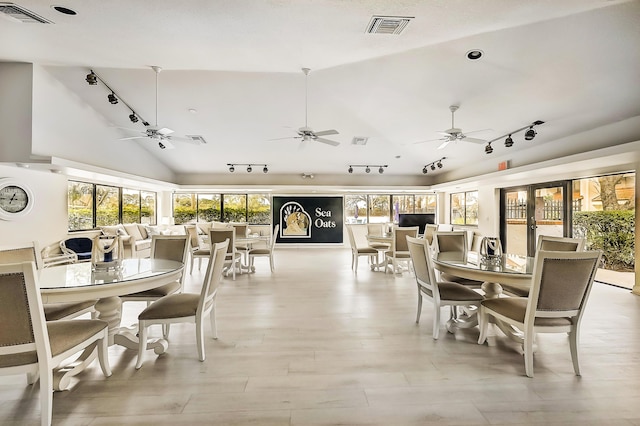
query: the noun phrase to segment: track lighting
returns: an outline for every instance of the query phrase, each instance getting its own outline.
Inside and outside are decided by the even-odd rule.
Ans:
[[[363,168],[365,169],[365,173],[370,173],[373,167],[374,168],[378,168],[379,175],[384,173],[384,169],[388,167],[388,165],[349,165],[348,172],[349,174],[353,173],[355,167],[356,168]]]
[[[525,140],[533,140],[537,133],[534,127],[545,123],[545,121],[537,120],[532,123],[528,125],[515,130],[491,140],[487,142],[485,149],[485,154],[492,154],[493,150],[491,143],[502,139],[506,137],[505,142],[504,140],[505,147],[513,147],[514,141],[512,135],[522,131],[526,129],[524,137]]]
[[[512,138],[510,134],[505,140],[505,147],[509,147],[513,146],[513,142],[514,143]]]
[[[430,168],[434,172],[435,171],[437,166],[437,168],[441,168],[443,167],[442,160],[446,160],[446,157],[442,157],[441,159],[433,161],[433,162],[427,164],[423,167],[422,172],[423,174],[427,174]]]
[[[533,128],[533,126],[531,126],[525,133],[525,140],[533,140],[537,133],[536,132]]]
[[[114,93],[112,91],[112,93],[108,95],[108,101],[112,104],[114,105],[118,103],[118,100]]]
[[[161,142],[158,143],[158,144],[161,150],[162,148],[163,150],[167,147]]]
[[[262,168],[263,173],[268,173],[268,165],[266,164],[252,164],[254,163],[249,164],[231,163],[227,163],[228,169],[230,173],[234,173],[235,171],[235,166],[247,166],[246,171],[250,174],[253,170],[253,166],[263,166],[263,170]]]
[[[86,82],[90,85],[97,85],[98,79],[96,74],[95,74],[92,69],[89,74],[87,74],[86,78]]]
[[[135,113],[133,113],[129,115],[129,118],[132,123],[135,123],[139,121],[139,120]]]

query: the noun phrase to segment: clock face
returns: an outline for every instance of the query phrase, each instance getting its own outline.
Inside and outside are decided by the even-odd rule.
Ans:
[[[25,210],[29,204],[29,194],[21,187],[13,185],[8,185],[0,189],[0,209],[8,213],[19,213]]]

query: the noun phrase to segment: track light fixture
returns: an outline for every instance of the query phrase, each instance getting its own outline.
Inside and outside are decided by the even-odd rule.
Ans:
[[[349,165],[348,169],[348,173],[353,173],[355,167],[356,168],[365,168],[365,173],[370,173],[372,168],[378,168],[379,175],[384,173],[384,169],[388,167],[388,165]]]
[[[248,174],[253,171],[253,166],[262,166],[263,168],[262,170],[264,174],[268,173],[268,165],[266,164],[252,164],[254,163],[249,164],[231,163],[226,163],[229,168],[229,172],[231,173],[235,172],[235,166],[247,166],[246,170]]]
[[[96,75],[92,69],[88,75],[87,73],[86,80],[89,85],[97,85],[98,79],[97,75]]]
[[[108,94],[107,98],[110,103],[114,105],[119,103],[123,103],[130,111],[129,119],[132,123],[136,123],[141,120],[143,125],[147,127],[149,126],[149,122],[142,117],[119,95],[97,74],[91,69],[89,73],[86,77],[86,80],[89,85],[95,86],[100,82],[107,88],[110,93]],[[164,149],[163,147],[160,148]]]
[[[442,157],[441,159],[433,161],[433,162],[427,164],[423,167],[422,172],[423,174],[427,174],[429,170],[434,171],[435,171],[437,166],[439,169],[443,167],[442,160],[446,160],[446,157]]]
[[[118,103],[118,99],[113,92],[112,93],[108,95],[108,101],[112,104],[114,105]]]
[[[492,143],[506,137],[504,144],[505,144],[505,147],[512,147],[514,143],[512,135],[527,129],[523,138],[528,141],[534,139],[537,133],[534,127],[546,123],[538,119],[529,125],[520,128],[501,136],[487,142],[485,149],[485,154],[491,154],[493,151],[491,144]]]

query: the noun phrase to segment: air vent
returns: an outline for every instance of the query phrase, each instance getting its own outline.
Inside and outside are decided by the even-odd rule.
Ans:
[[[366,145],[368,141],[368,137],[360,137],[357,136],[353,137],[351,144],[354,145]]]
[[[9,18],[15,21],[26,23],[38,23],[49,24],[54,23],[22,7],[12,3],[0,2],[0,13]]]
[[[374,15],[371,19],[367,27],[366,33],[371,34],[393,34],[398,35],[405,29],[408,24],[414,17],[379,16],[378,16]]]
[[[202,135],[185,135],[195,143],[199,145],[206,144],[207,144],[207,142]]]

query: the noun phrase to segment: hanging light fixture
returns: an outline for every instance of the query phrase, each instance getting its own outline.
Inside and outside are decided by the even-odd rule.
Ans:
[[[533,128],[533,126],[531,126],[525,133],[525,140],[530,140],[534,139],[537,133],[536,132]]]
[[[229,172],[231,173],[235,172],[235,166],[247,166],[246,170],[248,174],[249,173],[253,172],[253,166],[260,166],[264,167],[262,169],[263,173],[268,173],[268,165],[266,164],[259,164],[249,163],[251,164],[244,163],[246,164],[238,163],[226,163],[229,168]]]
[[[98,79],[97,75],[95,74],[93,70],[91,70],[89,74],[87,74],[86,78],[86,82],[90,85],[97,85]]]
[[[379,172],[379,174],[383,174],[384,173],[384,169],[381,165],[378,170]]]
[[[252,168],[251,165],[248,165],[246,171],[247,169],[247,173],[251,173],[252,172]]]
[[[233,164],[230,164],[229,167],[229,172],[233,173],[235,170],[235,168]]]
[[[365,169],[365,173],[370,173],[373,167],[374,168],[378,168],[379,175],[384,173],[384,169],[388,167],[387,163],[384,165],[349,165],[348,169],[348,173],[353,173],[355,167],[356,168],[363,168]]]
[[[491,154],[493,151],[493,147],[492,149],[491,143],[488,143],[485,148],[485,153],[487,154]]]
[[[512,147],[514,142],[510,134],[505,140],[505,147]]]
[[[265,165],[263,169],[263,173],[266,173],[264,174],[268,173],[268,169],[266,165]]]
[[[108,101],[112,104],[114,105],[118,103],[118,100],[114,93],[115,92],[110,92],[112,93],[108,95]]]
[[[139,121],[139,120],[135,113],[132,112],[129,116],[130,121],[133,123],[135,123]]]
[[[353,172],[353,167],[351,166],[349,166],[348,171],[348,173],[352,174]]]
[[[487,146],[485,148],[485,153],[490,154],[494,151],[490,144],[506,137],[504,143],[505,147],[512,147],[514,143],[512,136],[513,135],[526,129],[526,131],[524,136],[525,140],[530,140],[534,139],[537,133],[534,127],[546,123],[540,120],[537,120],[532,123],[528,125],[515,130],[491,140],[487,142]]]
[[[427,174],[430,168],[434,172],[435,171],[437,166],[438,170],[439,169],[443,167],[442,160],[446,160],[446,157],[441,157],[443,158],[434,161],[425,165],[422,170],[422,174]]]
[[[443,166],[441,162],[441,161],[440,159],[437,163],[437,167],[440,168],[444,167]]]
[[[428,173],[428,169],[427,166],[424,166],[422,170],[423,175],[424,174],[427,174]]]

